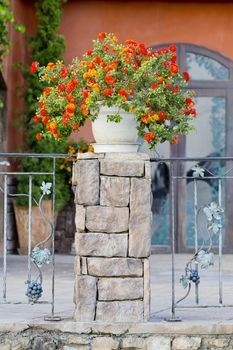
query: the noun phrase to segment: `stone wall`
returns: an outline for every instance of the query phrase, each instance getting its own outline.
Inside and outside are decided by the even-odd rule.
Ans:
[[[95,154],[88,153],[80,155],[75,166],[73,180],[77,185],[75,203],[76,201],[76,227],[77,231],[75,239],[76,257],[76,276],[74,301],[76,305],[75,316],[76,321],[92,321],[123,322],[128,321],[137,322],[149,319],[150,309],[149,259],[151,243],[151,179],[149,159],[147,155],[138,153],[126,154],[119,153]]]
[[[197,323],[181,323],[177,326],[173,323],[154,323],[135,324],[135,326],[128,324],[123,324],[114,325],[94,323],[90,324],[86,323],[76,323],[68,321],[64,321],[59,323],[35,324],[30,325],[17,323],[0,325],[0,349],[3,350],[233,350],[233,327],[232,323],[225,324]]]

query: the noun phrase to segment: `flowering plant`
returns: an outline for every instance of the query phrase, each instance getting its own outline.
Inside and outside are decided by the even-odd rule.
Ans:
[[[85,123],[87,119],[96,120],[101,104],[109,107],[115,106],[126,111],[134,112],[137,120],[138,135],[148,142],[150,149],[160,142],[169,141],[173,143],[177,143],[179,135],[186,135],[193,127],[189,125],[189,121],[196,117],[196,112],[192,98],[193,92],[184,90],[190,77],[187,72],[181,73],[177,64],[176,49],[175,45],[155,51],[146,48],[144,44],[139,44],[132,40],[126,40],[124,44],[119,44],[116,35],[102,32],[93,43],[93,50],[87,51],[82,60],[75,58],[71,64],[67,66],[60,61],[54,63],[50,63],[45,67],[40,67],[36,61],[31,64],[31,72],[38,72],[40,79],[49,86],[44,88],[43,93],[39,98],[37,113],[34,117],[34,122],[41,123],[41,132],[36,135],[38,140],[47,136],[52,136],[57,139],[67,137]],[[121,118],[120,113],[108,116],[108,121],[120,122]]]

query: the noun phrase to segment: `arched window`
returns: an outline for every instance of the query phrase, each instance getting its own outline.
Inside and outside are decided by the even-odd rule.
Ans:
[[[194,157],[223,156],[233,156],[233,62],[219,53],[206,48],[190,44],[181,44],[177,43],[177,53],[178,63],[182,71],[188,71],[191,79],[188,88],[196,91],[196,95],[195,99],[197,112],[197,117],[194,123],[196,130],[186,137],[182,137],[179,144],[170,146],[166,144],[159,145],[157,151],[162,156],[169,157]],[[178,224],[179,228],[178,246],[180,251],[187,251],[193,244],[192,223],[190,218],[193,214],[189,202],[193,201],[189,194],[190,190],[188,185],[186,189],[177,189],[178,197],[180,192],[179,204],[186,212],[185,219],[183,214],[178,220],[183,222]],[[151,242],[156,245],[167,245],[169,241],[169,223],[163,224],[170,221],[166,219],[169,209],[169,195],[160,198],[161,204],[159,211],[155,215],[154,237]],[[210,191],[213,191],[208,184],[203,182],[203,202],[208,196],[211,197]],[[156,50],[159,48],[168,46],[171,44],[164,44],[151,48]],[[186,173],[192,164],[186,164]],[[220,167],[220,164],[215,164],[216,167]],[[227,235],[233,234],[233,232],[228,232]]]

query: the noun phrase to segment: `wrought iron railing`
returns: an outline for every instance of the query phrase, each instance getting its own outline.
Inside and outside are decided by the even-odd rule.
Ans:
[[[168,226],[170,244],[171,244],[172,261],[171,272],[172,277],[171,284],[171,317],[166,318],[169,321],[178,321],[181,319],[177,315],[177,309],[186,308],[232,307],[233,303],[225,303],[223,292],[223,252],[233,252],[233,247],[231,242],[233,209],[232,202],[233,157],[210,157],[206,158],[185,158],[151,159],[153,172],[152,183],[154,182],[154,199],[158,208],[160,203],[164,202],[164,198],[160,198],[156,197],[156,193],[160,193],[159,181],[156,180],[158,167],[162,164],[167,166],[169,175],[169,179],[167,193],[167,199],[169,203],[167,211],[170,218],[168,225],[166,222],[166,218],[163,211],[155,213],[157,216],[156,221],[161,220],[163,224]],[[214,265],[215,255],[218,255],[218,276],[216,276],[216,284],[218,284],[218,303],[203,303],[200,299],[200,291],[202,286],[202,282],[205,277],[204,271],[210,269]],[[182,275],[178,277],[176,271],[176,253],[185,252],[191,255],[184,267],[184,271]],[[191,292],[194,288],[194,298],[193,303]],[[181,288],[183,288],[183,294],[181,297]],[[178,293],[180,297],[176,297]]]
[[[3,235],[3,271],[2,294],[0,301],[1,304],[24,304],[28,303],[33,304],[38,303],[51,305],[51,310],[49,315],[45,317],[45,320],[60,320],[60,316],[55,316],[55,256],[54,252],[55,234],[55,205],[56,183],[56,163],[57,159],[62,159],[71,157],[73,155],[61,154],[36,154],[14,153],[0,153],[0,195],[2,192],[3,210],[3,221],[2,225]],[[27,263],[27,273],[25,273],[25,292],[27,299],[26,301],[23,297],[19,300],[13,301],[8,296],[7,289],[8,275],[7,273],[8,269],[7,240],[9,220],[7,210],[8,202],[11,197],[15,198],[20,197],[28,197],[28,240]],[[36,171],[16,171],[11,165],[11,161],[17,159],[23,159],[26,158],[45,158],[51,160],[50,171],[42,171],[39,169]],[[41,215],[41,220],[48,222],[49,230],[46,238],[32,246],[32,238],[33,234],[32,229],[32,204],[37,206]],[[15,176],[19,177],[23,176],[28,178],[28,193],[11,193],[9,190],[9,178]],[[43,271],[48,263],[52,266],[51,281],[50,300],[43,300]],[[41,186],[41,194],[39,199],[33,198],[33,178],[38,175],[42,177]],[[50,218],[45,212],[43,206],[43,200],[46,195],[52,196],[52,215]],[[42,176],[51,176],[51,182],[45,182]]]

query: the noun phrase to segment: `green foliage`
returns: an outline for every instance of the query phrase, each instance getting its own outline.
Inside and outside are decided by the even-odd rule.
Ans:
[[[2,65],[4,56],[7,54],[10,45],[9,36],[8,38],[9,32],[9,26],[12,22],[15,30],[19,32],[24,33],[25,32],[25,28],[22,24],[16,23],[14,17],[13,13],[11,9],[10,2],[7,0],[0,0],[0,70],[2,69]]]
[[[65,48],[64,36],[57,34],[57,29],[60,23],[62,13],[61,6],[64,0],[38,0],[35,4],[38,23],[36,34],[29,39],[29,46],[31,57],[31,61],[36,61],[43,65],[61,59]],[[44,86],[42,82],[39,82],[36,76],[30,73],[29,67],[22,67],[22,73],[25,77],[27,82],[25,97],[25,113],[21,122],[26,136],[24,149],[31,153],[57,153],[68,154],[70,144],[66,141],[56,143],[53,139],[38,142],[35,136],[38,132],[36,123],[32,123],[32,119],[35,114],[35,110],[37,103],[37,98],[42,92]],[[61,166],[64,160],[56,160],[56,209],[61,210],[71,196],[71,188],[69,183],[70,175],[67,171],[61,170]],[[21,167],[22,171],[28,172],[30,171],[51,172],[52,168],[52,160],[43,158],[37,159],[35,158],[22,160]],[[51,176],[33,176],[33,196],[37,201],[42,193],[40,188],[42,181],[51,182],[52,180]],[[18,193],[28,193],[28,177],[22,176],[18,178]],[[26,206],[28,201],[26,197],[18,197],[17,202],[19,205]]]

